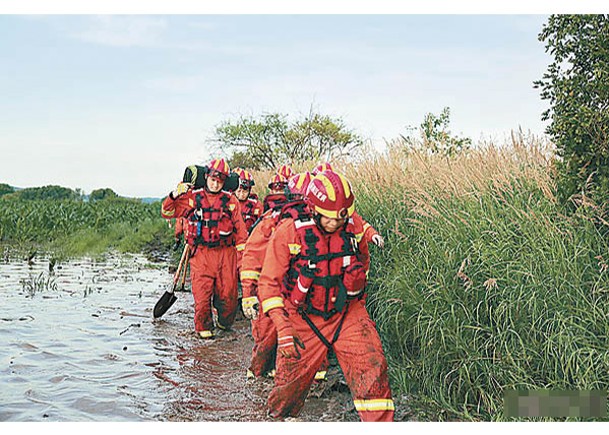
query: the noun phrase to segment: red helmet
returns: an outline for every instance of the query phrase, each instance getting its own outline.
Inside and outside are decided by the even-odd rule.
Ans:
[[[251,173],[248,171],[244,169],[240,168],[236,168],[232,171],[235,172],[239,177],[239,186],[245,189],[249,189],[253,186],[255,185],[254,179]]]
[[[282,184],[283,186],[278,188],[283,188],[284,186],[288,184],[288,180],[283,176],[279,174],[276,174],[272,175],[269,181],[268,186],[270,188],[272,188],[272,185]]]
[[[209,172],[208,173],[209,176],[215,176],[223,180],[224,180],[229,176],[230,170],[229,166],[225,159],[221,158],[222,159],[215,159],[211,161],[208,165]]]
[[[287,181],[293,174],[294,176],[294,172],[290,166],[286,164],[287,165],[282,165],[276,172],[277,174],[283,176]]]
[[[337,173],[330,171],[325,171],[316,175],[310,182],[306,192],[306,196],[315,211],[320,214],[327,217],[337,219],[347,218],[351,216],[355,210],[354,197],[350,184],[345,177]]]
[[[311,172],[313,176],[315,176],[320,173],[327,170],[329,171],[333,171],[334,170],[332,166],[329,162],[324,162],[326,163],[321,163],[314,168]]]
[[[304,196],[307,190],[308,186],[311,181],[311,175],[309,171],[302,173],[295,174],[291,177],[288,182],[288,188],[292,194],[299,194]]]

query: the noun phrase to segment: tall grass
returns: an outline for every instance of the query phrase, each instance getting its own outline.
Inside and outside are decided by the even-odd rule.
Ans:
[[[501,147],[489,144],[449,159],[394,143],[386,154],[376,154],[367,163],[341,166],[353,184],[358,211],[388,239],[385,250],[372,249],[371,283],[369,287],[371,313],[378,325],[390,364],[390,373],[395,390],[409,394],[430,419],[503,420],[503,393],[508,389],[607,389],[609,385],[609,328],[606,311],[609,301],[608,240],[589,210],[567,216],[555,199],[554,170],[551,147],[533,138],[514,137],[511,144]]]

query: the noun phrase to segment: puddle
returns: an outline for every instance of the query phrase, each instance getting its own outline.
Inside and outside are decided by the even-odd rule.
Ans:
[[[49,272],[48,258],[37,257],[33,266],[19,260],[0,263],[0,384],[0,421],[83,421],[92,422],[115,421],[272,421],[267,416],[266,399],[274,381],[267,379],[247,380],[246,375],[252,344],[248,320],[240,319],[231,331],[221,332],[214,341],[201,341],[193,333],[193,301],[190,292],[179,292],[177,302],[161,319],[152,320],[152,308],[171,283],[167,264],[152,264],[139,255],[109,255],[103,262],[81,259],[56,265],[54,272]],[[299,421],[358,421],[350,396],[341,380],[336,366],[329,381],[315,386],[300,417]]]

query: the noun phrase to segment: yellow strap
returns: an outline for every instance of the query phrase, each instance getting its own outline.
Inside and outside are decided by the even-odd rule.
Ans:
[[[262,302],[262,309],[264,313],[267,313],[269,310],[277,308],[282,308],[284,307],[283,298],[281,297],[272,297],[263,301]]]
[[[301,249],[301,245],[299,244],[288,244],[291,256],[292,255],[296,255],[300,253]]]
[[[240,272],[240,280],[249,279],[258,281],[260,277],[260,272],[251,270],[244,270]]]
[[[355,409],[358,411],[379,411],[394,410],[394,403],[392,399],[372,399],[368,400],[364,399],[354,400]]]

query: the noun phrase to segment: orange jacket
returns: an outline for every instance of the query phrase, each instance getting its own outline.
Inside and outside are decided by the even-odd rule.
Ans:
[[[186,217],[195,207],[196,202],[195,197],[197,193],[203,193],[207,198],[209,203],[213,204],[217,195],[208,192],[202,189],[196,191],[190,190],[182,195],[174,199],[170,195],[163,200],[161,210],[161,216],[166,219]],[[234,228],[236,248],[240,257],[245,246],[245,242],[247,238],[247,231],[241,215],[241,210],[239,202],[235,196],[231,195],[228,202],[228,206],[231,212],[231,217]]]
[[[366,221],[355,211],[354,212],[351,218],[355,227],[359,230],[356,235],[358,242],[364,239],[367,243],[371,242],[373,236],[379,233]]]
[[[265,259],[265,255],[269,240],[274,231],[277,224],[277,212],[273,213],[273,210],[268,210],[261,216],[260,221],[252,231],[246,242],[242,258],[240,273],[240,278],[242,286],[243,298],[257,296],[257,287],[260,274]]]
[[[175,222],[174,236],[177,238],[184,232],[185,226],[185,219],[183,218],[177,218],[176,217]]]
[[[275,308],[284,308],[284,298],[282,294],[283,280],[291,266],[293,258],[297,256],[301,251],[305,242],[301,240],[293,218],[285,218],[278,223],[268,243],[265,254],[265,258],[260,275],[258,283],[258,298],[263,312],[266,313]],[[337,232],[336,233],[323,235],[329,246],[331,237],[341,237],[341,233]],[[358,254],[358,259],[363,262],[360,256]]]
[[[257,199],[250,196],[249,198],[242,202],[240,202],[241,207],[242,217],[246,225],[246,228],[249,233],[254,223],[260,218],[263,213],[263,206],[262,202]]]
[[[356,212],[354,212],[350,219],[355,229],[355,236],[359,244],[360,254],[360,259],[364,264],[366,271],[369,271],[370,261],[370,257],[369,244],[373,236],[379,233]]]

